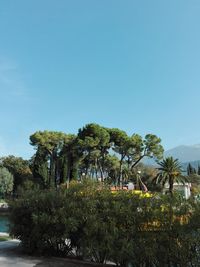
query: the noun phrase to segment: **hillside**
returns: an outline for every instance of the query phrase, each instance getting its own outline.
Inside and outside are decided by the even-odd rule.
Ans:
[[[200,145],[196,145],[190,146],[183,145],[176,147],[165,152],[165,157],[172,156],[175,158],[179,159],[180,162],[184,163],[191,162],[200,161]]]
[[[200,163],[200,145],[198,144],[196,145],[189,146],[183,145],[179,146],[166,151],[165,150],[164,157],[167,157],[172,156],[173,158],[177,158],[182,164],[183,168],[186,169],[189,162],[190,163],[191,163],[193,167],[197,168]],[[145,159],[143,162],[148,165],[156,165],[156,162],[152,159]]]

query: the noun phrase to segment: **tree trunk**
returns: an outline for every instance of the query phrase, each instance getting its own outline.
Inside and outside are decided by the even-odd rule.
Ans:
[[[49,183],[49,187],[51,187],[55,186],[55,169],[56,171],[55,162],[55,152],[53,151],[50,156],[50,168]]]
[[[173,179],[174,178],[170,177],[169,182],[169,192],[172,196],[173,194]]]
[[[146,155],[142,155],[137,161],[132,164],[131,169],[133,169],[145,156]]]
[[[118,183],[120,188],[122,189],[123,187],[123,179],[122,168],[123,158],[124,158],[122,155],[120,162],[120,169],[119,178],[119,182]]]
[[[140,186],[142,191],[147,192],[148,192],[148,188],[147,187],[142,180],[140,176],[139,178]]]
[[[104,172],[100,162],[99,163],[99,159],[97,162],[98,162],[100,173],[101,177],[101,181],[103,184],[104,178]]]
[[[63,167],[61,168],[63,168],[61,180],[61,183],[66,183],[67,181],[68,175],[67,177],[68,165],[68,160],[66,156],[65,155],[63,162]]]
[[[72,158],[70,154],[68,154],[67,161],[67,173],[66,178],[67,188],[69,188],[70,179],[71,169],[72,162]]]
[[[97,158],[95,158],[95,171],[96,179],[98,182],[98,167]]]

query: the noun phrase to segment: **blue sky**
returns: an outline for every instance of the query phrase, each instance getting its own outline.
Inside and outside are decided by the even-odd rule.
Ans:
[[[165,149],[184,144],[193,144],[200,143],[200,29],[200,0],[171,0],[165,1],[153,0],[30,0],[0,0],[0,7],[0,104],[0,155],[12,154],[28,158],[34,153],[29,143],[29,135],[38,130],[54,130],[74,133],[86,123],[95,122],[110,127],[116,127],[126,130],[129,134],[136,133],[143,135],[147,133],[154,133],[162,138]]]

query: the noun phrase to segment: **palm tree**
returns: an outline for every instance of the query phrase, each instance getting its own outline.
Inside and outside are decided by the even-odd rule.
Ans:
[[[173,194],[174,184],[175,182],[179,182],[183,184],[185,183],[186,179],[186,177],[182,175],[182,173],[183,171],[179,162],[178,159],[174,159],[173,157],[168,157],[164,159],[162,159],[164,160],[158,163],[160,167],[158,168],[159,172],[156,178],[156,183],[161,184],[164,188],[164,186],[167,182],[169,185],[169,193],[172,194]]]

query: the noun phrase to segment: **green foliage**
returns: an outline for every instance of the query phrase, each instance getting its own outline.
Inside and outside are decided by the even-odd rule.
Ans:
[[[174,159],[173,157],[168,157],[164,159],[162,159],[164,160],[158,163],[160,167],[158,168],[159,172],[157,177],[156,178],[156,183],[161,184],[162,184],[163,188],[166,183],[170,184],[169,185],[169,191],[172,195],[173,191],[174,183],[177,182],[179,182],[183,184],[185,183],[187,179],[186,177],[182,175],[182,169],[178,159]]]
[[[115,262],[117,265],[126,266],[131,263],[135,266],[199,266],[200,256],[197,252],[200,248],[200,237],[199,233],[200,227],[199,223],[200,213],[199,205],[197,203],[185,201],[179,196],[167,196],[157,195],[149,197],[145,197],[128,192],[119,192],[114,194],[106,188],[103,187],[101,183],[95,183],[87,179],[82,183],[77,183],[73,182],[67,190],[62,186],[59,191],[49,190],[41,191],[37,189],[28,189],[15,201],[11,205],[11,231],[12,235],[22,240],[22,245],[27,249],[32,252],[48,253],[52,255],[72,255],[98,262],[105,263],[107,260]]]
[[[91,123],[93,124],[88,124],[84,127],[81,129],[79,129],[78,136],[78,143],[83,155],[82,161],[83,165],[82,172],[84,172],[86,176],[91,175],[89,176],[94,176],[95,173],[96,175],[96,180],[98,177],[98,173],[99,171],[102,182],[104,180],[105,172],[105,158],[108,153],[108,151],[111,146],[110,139],[110,135],[107,129],[97,124]]]
[[[16,193],[18,186],[22,185],[26,180],[32,179],[32,173],[30,169],[29,162],[30,161],[25,160],[20,157],[10,156],[6,157],[1,158],[1,165],[9,170],[9,172],[13,174],[14,179],[13,192]]]
[[[75,135],[74,135],[69,134],[65,136],[65,139],[63,147],[59,155],[59,162],[57,166],[57,172],[59,172],[60,180],[60,184],[64,183],[65,182],[69,183],[71,180],[77,180],[78,178],[78,174],[79,164],[81,157],[81,153],[77,138]]]
[[[30,138],[31,145],[33,145],[37,150],[35,159],[34,163],[36,168],[37,167],[40,171],[44,171],[44,168],[44,167],[48,165],[48,161],[49,163],[49,169],[45,170],[49,172],[48,175],[46,173],[43,181],[48,187],[52,187],[57,186],[58,174],[57,168],[58,166],[59,154],[61,151],[65,142],[67,135],[61,132],[51,131],[38,131],[31,135]],[[41,164],[38,167],[38,157],[42,157],[40,156],[43,155]],[[48,177],[48,182],[46,182],[47,178]]]
[[[137,181],[136,179],[139,171],[140,173],[140,177],[142,177],[142,181],[144,182],[147,187],[149,191],[154,192],[161,192],[162,190],[162,185],[155,183],[155,179],[156,179],[158,174],[158,170],[154,167],[146,165],[142,164],[144,163],[139,163],[133,171],[132,174],[131,178],[132,182],[134,182],[137,186]]]
[[[116,128],[110,129],[91,122],[79,130],[77,136],[60,132],[50,131],[39,131],[30,136],[31,145],[35,147],[37,151],[32,160],[31,165],[33,174],[40,184],[47,188],[54,187],[58,187],[63,183],[67,182],[68,184],[73,179],[80,180],[86,177],[91,177],[97,180],[100,178],[102,182],[108,181],[116,184],[122,186],[125,181],[129,180],[129,177],[135,168],[144,157],[152,157],[159,159],[162,157],[163,151],[161,144],[161,139],[155,135],[147,134],[144,139],[140,135],[136,134],[129,136],[126,132]]]
[[[161,145],[161,139],[159,138],[155,135],[151,134],[147,134],[145,137],[144,142],[144,154],[145,156],[153,158],[153,157],[157,159],[161,159],[163,156],[164,149],[163,148]]]
[[[0,167],[0,196],[1,196],[5,197],[6,195],[11,194],[11,193],[13,190],[13,176],[6,168],[2,167]]]
[[[67,212],[63,207],[64,199],[58,192],[54,191],[41,191],[36,188],[33,190],[28,190],[23,192],[23,198],[18,198],[15,202],[11,203],[11,213],[10,217],[11,225],[11,234],[18,238],[22,240],[23,247],[29,252],[36,252],[44,254],[47,253],[57,255],[63,255],[67,253],[68,247],[65,243],[65,236],[66,229],[65,218],[66,214],[63,212]]]
[[[37,147],[40,146],[42,147],[51,154],[55,149],[60,149],[64,141],[65,135],[65,134],[61,132],[49,131],[39,131],[30,136],[30,140],[32,145]]]
[[[105,171],[107,174],[107,175],[106,179],[105,179],[108,184],[112,184],[117,185],[118,174],[119,172],[120,166],[120,162],[118,158],[114,155],[107,155],[105,158]]]
[[[129,177],[132,170],[133,171],[135,167],[139,164],[144,157],[148,157],[158,159],[162,158],[163,154],[163,148],[160,143],[161,143],[161,139],[156,136],[157,135],[147,134],[144,139],[139,135],[138,134],[134,134],[130,137],[123,131],[122,131],[118,129],[110,129],[109,131],[113,145],[113,150],[120,155],[120,159],[119,178],[119,182],[118,182],[122,187],[123,181],[123,173],[124,165],[129,171]]]
[[[189,163],[187,167],[187,175],[189,176],[197,173],[196,169]],[[198,167],[198,172],[199,170],[199,165]]]
[[[8,240],[12,239],[8,236],[1,236],[0,234],[0,242],[6,241],[10,241]]]
[[[31,163],[31,167],[33,175],[35,179],[42,187],[47,188],[48,186],[49,180],[49,176],[48,159],[47,152],[41,147],[39,147],[36,153],[32,158]]]

